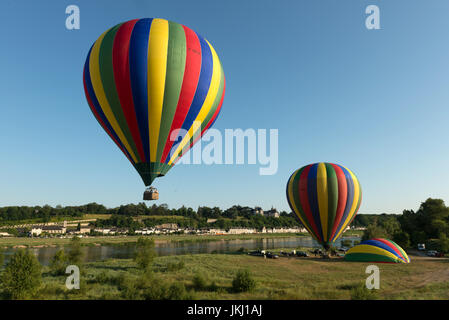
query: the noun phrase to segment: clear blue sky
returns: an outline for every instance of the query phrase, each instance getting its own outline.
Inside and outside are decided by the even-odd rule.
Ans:
[[[140,202],[144,186],[138,174],[94,119],[85,100],[82,84],[82,64],[91,45],[103,31],[117,23],[136,18],[158,17],[182,23],[210,40],[222,61],[227,80],[227,90],[221,114],[214,126],[218,129],[233,128],[279,128],[279,170],[275,176],[259,176],[259,165],[186,165],[173,168],[166,176],[155,183],[161,194],[159,203],[167,203],[170,207],[207,205],[225,208],[237,204],[289,210],[285,195],[285,185],[291,173],[301,166],[318,161],[334,162],[347,166],[359,177],[363,190],[361,213],[400,213],[404,208],[415,209],[429,196],[449,200],[449,128],[449,2],[445,0],[423,1],[351,1],[194,0],[126,1],[23,1],[3,0],[0,6],[0,94],[0,205],[73,205],[96,202],[111,206]],[[79,5],[81,13],[81,29],[69,31],[65,27],[65,7],[71,4]],[[380,5],[381,30],[366,30],[364,9],[371,4]]]

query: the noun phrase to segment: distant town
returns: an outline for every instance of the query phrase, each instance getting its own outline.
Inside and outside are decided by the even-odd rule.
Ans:
[[[191,227],[182,227],[176,223],[164,223],[150,227],[146,227],[135,229],[111,226],[112,227],[95,227],[97,219],[86,219],[57,222],[51,222],[1,227],[2,228],[14,229],[16,232],[11,233],[7,232],[0,232],[0,237],[26,236],[33,237],[78,236],[89,236],[108,235],[112,236],[117,235],[143,235],[176,234],[216,235],[252,234],[261,233],[299,233],[308,232],[305,228],[300,226],[286,227],[265,227],[259,228],[240,227],[220,228],[212,227],[218,220],[218,218],[209,218],[205,221],[210,227],[193,228]],[[255,207],[250,211],[253,216],[267,217],[279,219],[281,214],[275,207],[265,211],[260,207]]]

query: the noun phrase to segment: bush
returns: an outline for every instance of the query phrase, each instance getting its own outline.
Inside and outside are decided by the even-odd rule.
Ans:
[[[207,286],[207,282],[205,278],[200,274],[196,274],[193,279],[193,285],[194,289],[199,290],[205,290]]]
[[[186,290],[186,289],[183,283],[178,282],[171,284],[166,295],[166,299],[173,300],[185,300],[190,299],[190,297]]]
[[[1,277],[1,281],[3,285],[3,293],[7,299],[24,299],[33,295],[38,290],[42,283],[41,266],[34,255],[29,250],[20,249],[12,256],[5,269]]]
[[[50,263],[50,268],[51,272],[55,275],[64,275],[66,270],[67,264],[68,266],[67,261],[68,259],[64,252],[64,250],[58,250],[55,254]]]
[[[256,286],[256,281],[253,279],[251,274],[249,270],[240,270],[235,277],[232,282],[232,288],[234,292],[248,292],[254,290]]]
[[[373,289],[367,289],[365,285],[361,285],[356,287],[351,290],[351,300],[373,300],[377,299],[377,292]]]
[[[134,259],[139,268],[145,271],[149,269],[152,265],[156,254],[154,247],[155,247],[154,240],[146,238],[140,237],[136,244],[136,249]]]
[[[184,261],[180,261],[176,263],[174,262],[169,262],[167,265],[167,271],[171,272],[180,270],[184,268],[185,266],[185,265]]]

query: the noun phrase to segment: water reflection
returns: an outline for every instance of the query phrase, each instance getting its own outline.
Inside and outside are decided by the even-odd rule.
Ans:
[[[289,237],[285,238],[268,238],[260,239],[230,240],[218,240],[195,242],[172,242],[156,243],[155,247],[156,251],[159,256],[207,253],[219,253],[232,252],[242,248],[249,250],[287,248],[307,247],[311,248],[320,246],[317,242],[310,237]],[[117,259],[128,259],[133,257],[134,249],[135,244],[125,244],[120,246],[114,245],[106,245],[90,247],[83,247],[85,262],[91,262],[104,260],[112,258]],[[37,257],[40,263],[47,266],[59,248],[55,247],[44,247],[42,248],[32,248],[31,250]],[[9,256],[14,253],[17,249],[9,249],[5,250],[5,260],[7,261]],[[342,239],[351,241],[360,240],[358,237],[346,237]],[[335,244],[338,248],[341,244],[341,239],[338,239]]]

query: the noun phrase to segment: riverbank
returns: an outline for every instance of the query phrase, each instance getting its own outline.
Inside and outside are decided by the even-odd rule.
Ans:
[[[310,236],[306,233],[262,233],[258,234],[224,235],[161,235],[147,236],[154,239],[156,243],[181,242],[199,242],[203,241],[230,240],[267,239],[274,238],[286,238],[294,236]],[[69,245],[71,238],[37,238],[15,237],[10,237],[6,238],[0,238],[0,247],[33,247],[35,248],[44,247],[60,246]],[[114,245],[128,244],[137,242],[138,238],[143,236],[90,236],[81,238],[81,244],[87,246]]]
[[[351,299],[354,295],[355,290],[365,283],[367,275],[365,271],[369,263],[347,262],[340,258],[325,260],[318,258],[293,258],[266,259],[245,254],[231,253],[227,254],[203,254],[156,257],[151,284],[161,286],[175,284],[186,288],[182,297],[193,299],[336,299]],[[65,276],[55,277],[49,274],[46,267],[44,275],[44,287],[36,294],[36,299],[141,299],[155,292],[145,286],[149,283],[131,259],[113,259],[101,262],[87,263],[84,268],[85,276],[81,283],[81,290],[67,290],[64,285]],[[449,299],[449,258],[431,258],[411,256],[411,264],[378,264],[380,271],[380,289],[368,297],[382,299]],[[236,293],[232,292],[232,281],[237,271],[243,269],[249,269],[258,284],[253,292]],[[204,279],[204,286],[200,288],[194,284],[194,277],[199,275]]]

